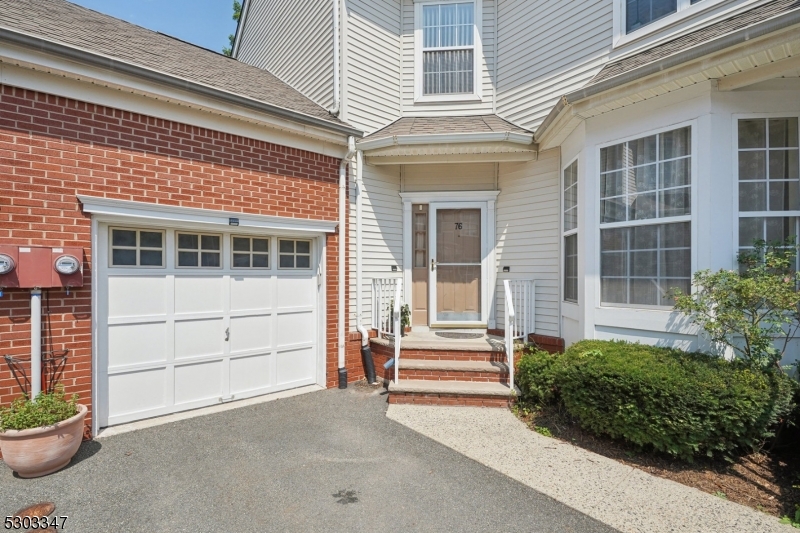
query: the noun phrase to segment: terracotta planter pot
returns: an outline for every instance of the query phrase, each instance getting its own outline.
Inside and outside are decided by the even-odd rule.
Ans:
[[[84,428],[84,420],[88,410],[85,405],[78,404],[78,412],[75,416],[51,426],[22,430],[8,430],[0,433],[0,450],[6,464],[24,478],[31,478],[43,476],[57,471],[66,466],[77,452],[82,440]]]

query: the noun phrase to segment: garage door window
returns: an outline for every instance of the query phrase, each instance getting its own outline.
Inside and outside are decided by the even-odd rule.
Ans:
[[[164,232],[160,231],[112,228],[110,232],[111,246],[111,265],[117,267],[163,267],[164,249],[163,251]]]
[[[279,242],[279,249],[280,257],[279,264],[281,269],[309,269],[311,264],[310,257],[310,241],[294,240],[289,240],[281,239]]]
[[[233,268],[269,268],[269,239],[261,238],[239,237],[232,237],[232,264]]]
[[[221,267],[221,236],[216,235],[177,233],[177,257],[178,267],[204,267],[217,268]]]

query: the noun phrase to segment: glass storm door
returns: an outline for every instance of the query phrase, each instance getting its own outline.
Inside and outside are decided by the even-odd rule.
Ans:
[[[429,308],[432,312],[431,321],[438,324],[478,324],[482,322],[482,234],[482,208],[444,208],[431,203],[430,224],[431,275],[430,284],[431,299]]]

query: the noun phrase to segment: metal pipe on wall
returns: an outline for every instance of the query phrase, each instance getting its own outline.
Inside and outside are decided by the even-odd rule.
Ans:
[[[31,292],[31,366],[30,383],[31,387],[30,394],[30,398],[35,400],[41,391],[42,372],[41,357],[41,329],[42,307],[42,290],[34,288]]]
[[[356,152],[354,136],[349,136],[348,141],[348,152],[341,161],[339,169],[339,218],[338,241],[338,385],[341,390],[347,388],[347,371],[345,366],[346,324],[345,306],[346,302],[346,271],[345,267],[347,236],[347,168],[352,165],[352,158]]]

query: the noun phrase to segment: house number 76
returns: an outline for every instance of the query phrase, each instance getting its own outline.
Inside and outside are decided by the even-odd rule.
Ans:
[[[461,222],[456,222],[455,225],[455,229],[459,230],[463,229],[463,223]]]

